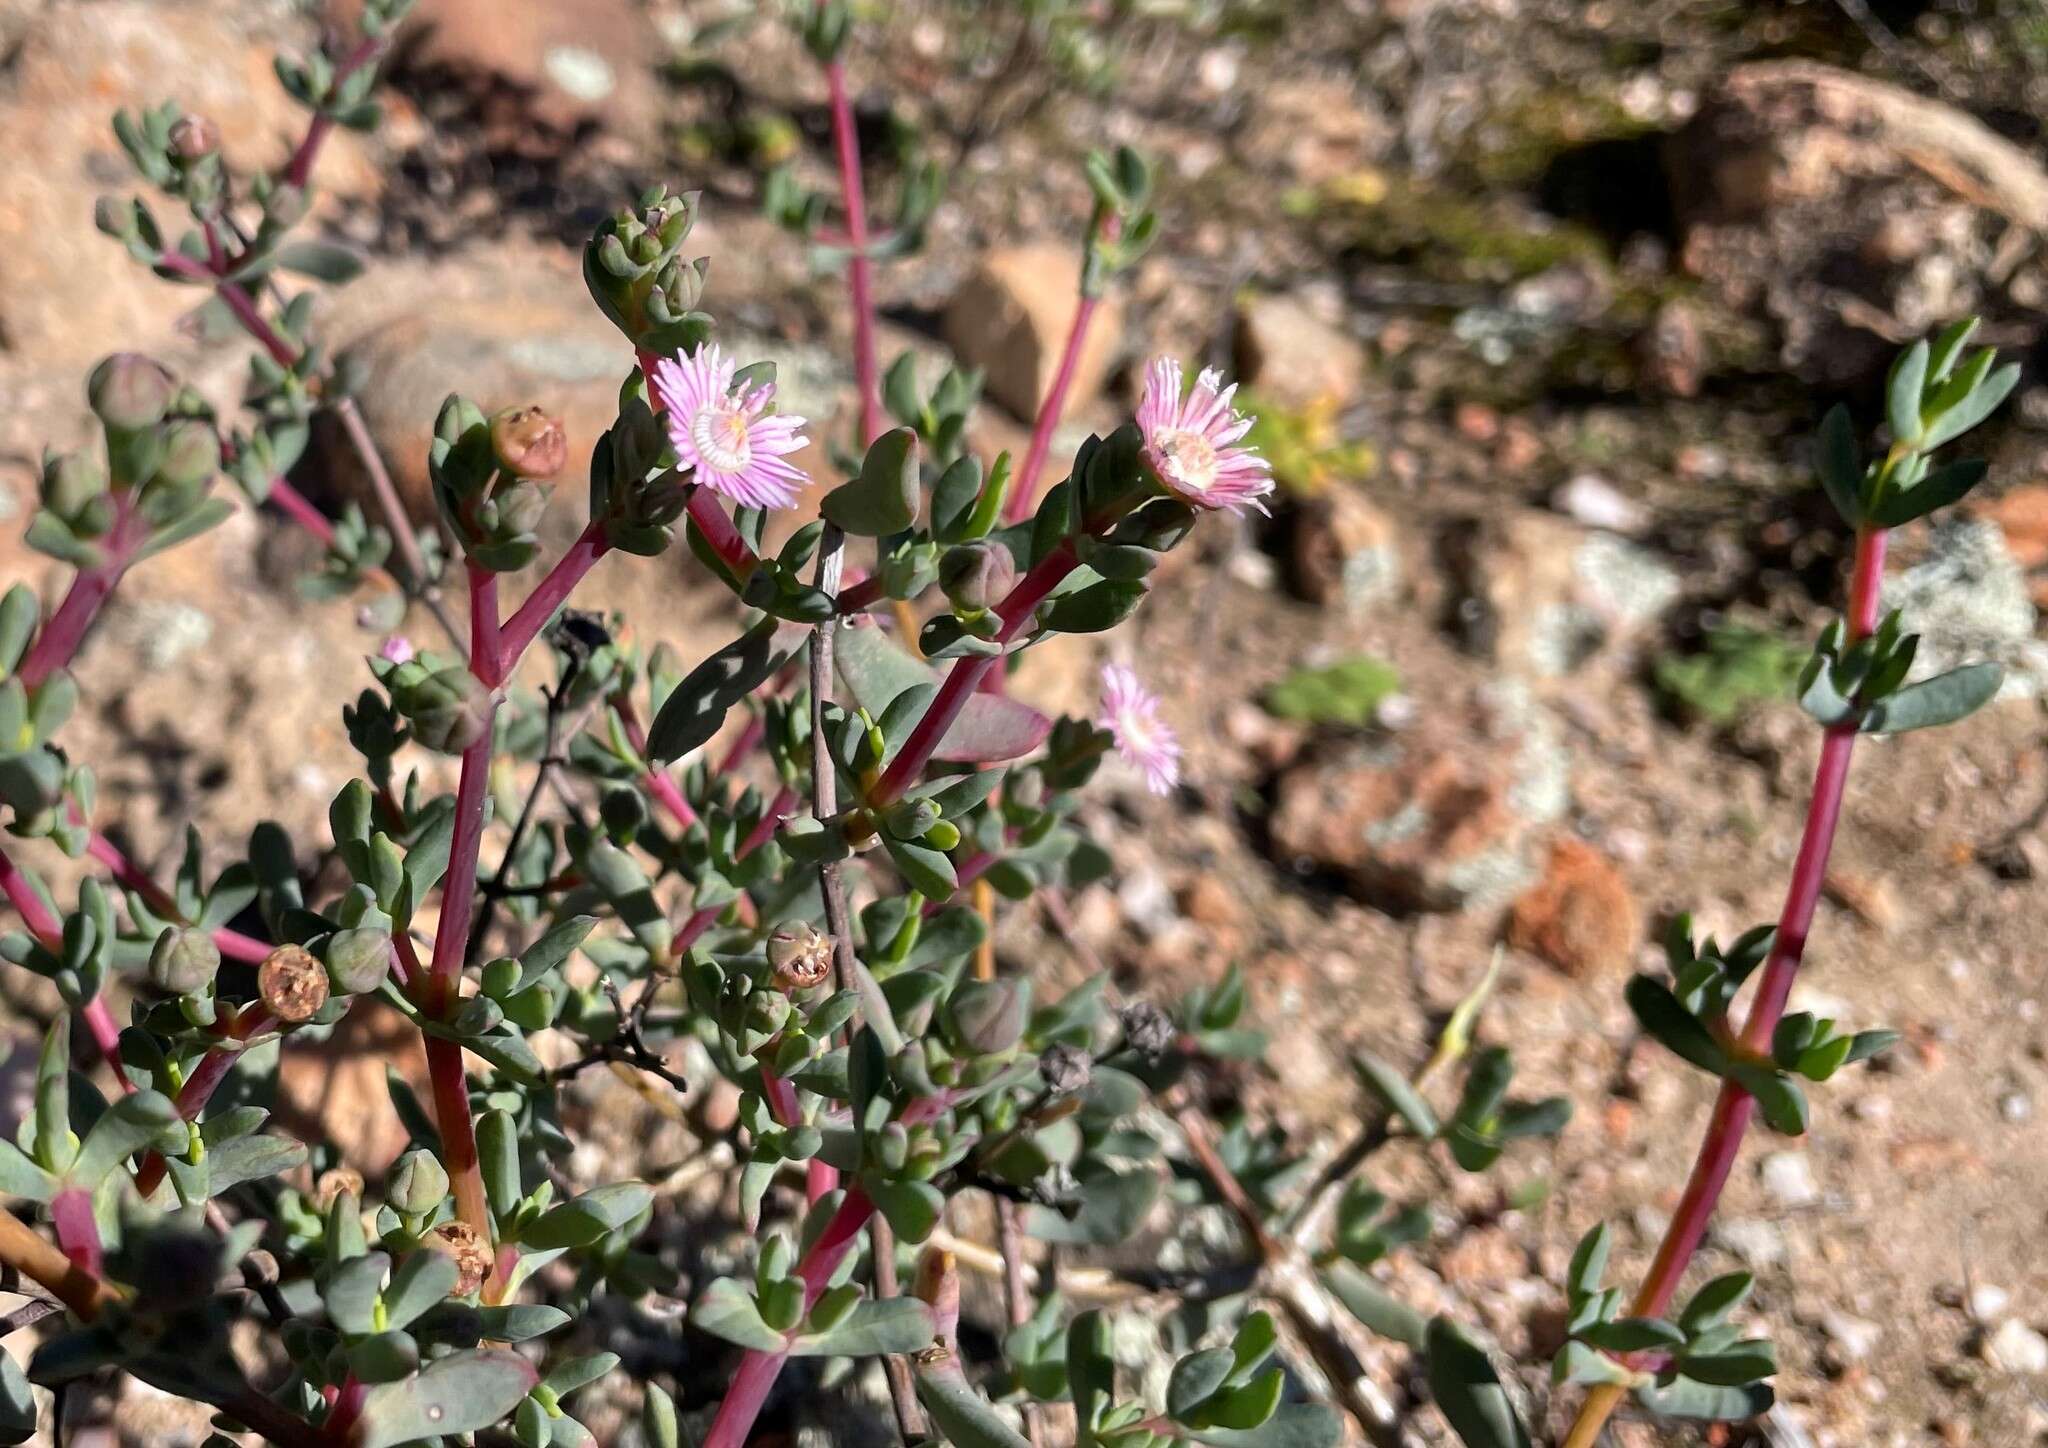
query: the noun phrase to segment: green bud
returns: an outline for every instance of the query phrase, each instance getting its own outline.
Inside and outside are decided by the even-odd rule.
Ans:
[[[205,482],[218,472],[220,464],[219,440],[212,427],[199,419],[184,419],[171,424],[165,431],[163,449],[157,472],[158,478],[175,486],[191,486]]]
[[[940,820],[940,807],[929,799],[901,800],[882,815],[883,830],[893,839],[908,841],[918,841]]]
[[[98,461],[82,451],[45,458],[40,495],[43,505],[63,520],[76,520],[91,502],[104,494],[107,487],[106,473]]]
[[[616,840],[629,843],[646,824],[648,819],[648,808],[644,797],[639,789],[628,786],[607,790],[601,801],[600,816],[607,832]]]
[[[499,530],[506,536],[528,536],[536,530],[546,511],[547,492],[534,483],[522,480],[499,488],[494,494],[492,500],[496,507]]]
[[[326,944],[326,970],[337,994],[363,994],[376,990],[386,979],[390,968],[391,938],[387,930],[373,926],[337,932]]]
[[[88,380],[88,395],[92,409],[109,428],[132,432],[153,426],[164,418],[176,390],[168,372],[154,361],[137,353],[117,353],[97,364]]]
[[[1025,1002],[1022,991],[1006,981],[974,981],[963,985],[950,1001],[950,1017],[955,1036],[964,1049],[979,1054],[994,1054],[1008,1050],[1021,1038],[1025,1024]]]
[[[481,973],[481,987],[483,994],[494,999],[501,1000],[517,988],[522,975],[522,968],[517,960],[501,957],[486,964]]]
[[[166,928],[156,941],[148,961],[147,974],[152,985],[170,994],[182,995],[204,990],[214,979],[221,965],[221,955],[210,935],[201,930],[174,926]]]
[[[449,1190],[449,1180],[446,1170],[432,1152],[417,1148],[403,1156],[392,1170],[386,1185],[387,1200],[394,1210],[412,1216],[424,1215],[439,1206]]]
[[[939,571],[940,586],[958,608],[975,611],[990,609],[1010,592],[1016,580],[1016,567],[1009,550],[998,543],[978,540],[953,547],[942,556]]]

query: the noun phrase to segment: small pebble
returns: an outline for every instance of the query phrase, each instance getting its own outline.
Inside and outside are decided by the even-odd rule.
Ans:
[[[1773,1201],[1784,1207],[1801,1207],[1811,1205],[1820,1199],[1820,1190],[1812,1175],[1806,1154],[1798,1151],[1781,1151],[1766,1156],[1761,1163],[1760,1176],[1762,1186]]]
[[[1970,1290],[1967,1300],[1968,1311],[1972,1318],[1982,1322],[1991,1322],[2001,1317],[2010,1304],[2010,1294],[2003,1288],[1990,1284],[1980,1284]]]
[[[1867,1358],[1874,1349],[1881,1334],[1881,1327],[1876,1323],[1831,1310],[1822,1315],[1820,1326],[1844,1362],[1856,1362]]]
[[[2009,1123],[2021,1123],[2030,1119],[2032,1114],[2032,1104],[2030,1098],[2022,1092],[2015,1091],[2004,1094],[1999,1101],[2000,1116]]]
[[[2040,1374],[2048,1371],[2048,1339],[2016,1318],[2008,1318],[1986,1341],[1985,1353],[1992,1362],[2014,1373]]]
[[[1557,489],[1551,498],[1551,504],[1559,512],[1584,525],[1622,534],[1635,534],[1644,530],[1649,522],[1647,511],[1641,504],[1623,494],[1604,478],[1592,473],[1580,473]]]

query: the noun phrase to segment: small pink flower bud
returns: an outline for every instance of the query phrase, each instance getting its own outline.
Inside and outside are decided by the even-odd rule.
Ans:
[[[394,634],[386,638],[379,651],[379,658],[393,664],[401,664],[411,661],[415,656],[415,647],[405,635]]]
[[[180,118],[172,127],[169,138],[170,150],[175,158],[188,164],[200,160],[216,151],[220,144],[220,132],[214,122],[202,115],[189,114]]]

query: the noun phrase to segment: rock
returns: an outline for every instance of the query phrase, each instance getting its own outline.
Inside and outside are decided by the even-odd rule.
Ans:
[[[1710,1230],[1716,1242],[1752,1269],[1782,1264],[1786,1257],[1786,1244],[1782,1231],[1773,1223],[1764,1219],[1745,1217],[1718,1219]]]
[[[1990,1361],[2010,1372],[2028,1374],[2048,1373],[2048,1338],[2016,1318],[2007,1318],[1985,1341],[1985,1354]]]
[[[357,400],[372,436],[414,518],[425,521],[435,513],[426,460],[437,411],[446,395],[460,390],[488,413],[502,407],[538,404],[562,419],[569,444],[569,465],[555,480],[558,495],[582,499],[592,447],[617,416],[618,387],[634,360],[624,337],[584,299],[581,283],[565,265],[521,265],[497,257],[482,266],[468,262],[458,282],[444,278],[441,287],[404,285],[381,319],[339,340],[365,364],[368,378]],[[336,426],[331,445],[325,448],[337,487],[377,517],[367,479]]]
[[[964,364],[986,369],[986,392],[1021,419],[1033,419],[1057,369],[1078,304],[1081,260],[1078,248],[1067,242],[1042,242],[990,250],[947,304],[942,324],[946,340]],[[1112,292],[1101,300],[1086,336],[1066,401],[1067,415],[1075,414],[1099,393],[1123,330],[1121,306]]]
[[[1578,977],[1609,976],[1628,967],[1641,938],[1641,910],[1621,873],[1609,858],[1580,840],[1565,837],[1553,844],[1543,878],[1514,902],[1508,937],[1514,947],[1532,952],[1566,974]]]
[[[1809,1206],[1820,1200],[1821,1192],[1813,1177],[1807,1155],[1801,1151],[1778,1151],[1765,1156],[1759,1166],[1759,1178],[1764,1191],[1779,1206],[1789,1208]]]
[[[2024,150],[1948,104],[1872,78],[1805,61],[1768,61],[1735,66],[1674,141],[1666,169],[1682,237],[1682,259],[1712,303],[1768,323],[1785,363],[1811,383],[1847,388],[1880,375],[1899,343],[1966,312],[1985,310],[2021,348],[2041,331],[2021,284],[2038,282],[1998,258],[1998,238],[2013,222],[2030,231],[2048,224],[2048,173]]]
[[[132,195],[147,191],[111,133],[110,114],[170,100],[217,123],[227,159],[237,169],[277,166],[288,156],[308,123],[306,113],[282,91],[271,70],[271,55],[280,44],[298,48],[310,39],[301,29],[256,18],[286,11],[222,5],[159,5],[136,0],[110,0],[89,7],[49,6],[25,24],[0,81],[0,133],[17,159],[0,202],[0,349],[32,358],[39,373],[64,375],[121,346],[162,347],[173,323],[203,300],[196,290],[167,284],[131,260],[93,225],[94,202],[101,194]],[[316,173],[322,193],[358,196],[374,193],[379,178],[361,138],[343,131],[330,137]],[[178,207],[157,202],[155,211],[174,239],[182,227]]]
[[[632,138],[652,137],[660,116],[661,98],[652,59],[660,53],[659,39],[645,9],[629,0],[580,0],[573,6],[481,0],[421,0],[401,31],[393,68],[431,74],[438,84],[454,83],[472,93],[488,138],[528,152],[570,141],[581,131],[600,127]],[[338,26],[352,30],[361,0],[330,0],[328,12]]]
[[[1264,399],[1290,409],[1327,408],[1341,410],[1358,400],[1365,374],[1366,358],[1363,346],[1353,337],[1317,316],[1301,299],[1285,295],[1255,295],[1238,305],[1236,344],[1238,377]]]
[[[1622,493],[1604,478],[1592,473],[1579,473],[1551,494],[1550,503],[1553,509],[1576,522],[1589,527],[1626,535],[1636,535],[1646,530],[1650,522],[1649,511],[1644,505]]]
[[[1339,872],[1368,903],[1390,910],[1459,910],[1504,902],[1535,879],[1534,851],[1540,830],[1563,813],[1569,798],[1569,765],[1550,715],[1515,684],[1502,681],[1480,687],[1465,703],[1440,708],[1427,726],[1385,742],[1331,744],[1281,775],[1272,823],[1272,843],[1281,858]]]
[[[2036,613],[2023,575],[1998,525],[1988,519],[1957,517],[1934,525],[1924,558],[1885,580],[1881,606],[1901,609],[1905,628],[1922,635],[1913,674],[1922,677],[1988,658],[2007,667],[2003,697],[2038,697],[2048,683],[2048,647],[2034,637]]]
[[[1376,106],[1363,86],[1350,76],[1296,75],[1262,88],[1253,112],[1236,141],[1240,154],[1255,167],[1283,167],[1297,182],[1312,186],[1354,173],[1365,175],[1363,168],[1387,151],[1397,138],[1397,128]]]
[[[2000,529],[2007,551],[2026,575],[2029,597],[2036,607],[2048,606],[2048,484],[2030,483],[2013,489],[1978,511]]]
[[[1965,1301],[1970,1316],[1978,1322],[1988,1323],[2001,1318],[2011,1304],[2010,1292],[1993,1284],[1979,1284],[1970,1290]]]
[[[1859,1362],[1870,1356],[1882,1334],[1879,1324],[1831,1309],[1823,1312],[1819,1326],[1842,1362]]]
[[[319,1049],[284,1049],[278,1059],[276,1114],[280,1125],[307,1140],[333,1143],[342,1162],[372,1180],[378,1180],[407,1145],[408,1135],[391,1104],[385,1073],[388,1064],[409,1082],[423,1103],[431,1101],[418,1031],[393,1009],[373,1000],[359,1002]]]
[[[1525,509],[1502,518],[1472,520],[1453,532],[1448,552],[1454,580],[1463,598],[1458,614],[1466,645],[1510,672],[1536,680],[1556,679],[1585,665],[1597,655],[1618,660],[1680,594],[1678,573],[1654,553],[1625,540],[1545,513]]]
[[[1651,386],[1673,397],[1692,398],[1699,393],[1709,358],[1708,347],[1698,309],[1682,300],[1670,300],[1659,305],[1635,345],[1640,376]]]
[[[1289,581],[1301,598],[1324,607],[1339,606],[1358,614],[1399,594],[1405,572],[1397,527],[1392,518],[1357,487],[1337,483],[1303,500],[1287,514]]]

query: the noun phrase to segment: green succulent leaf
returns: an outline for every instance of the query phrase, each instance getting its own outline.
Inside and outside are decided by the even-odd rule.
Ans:
[[[1435,1402],[1467,1448],[1531,1448],[1531,1439],[1486,1354],[1448,1318],[1432,1318],[1425,1336],[1426,1374]]]
[[[362,1448],[389,1448],[423,1439],[444,1438],[487,1428],[510,1415],[539,1379],[535,1368],[518,1354],[498,1349],[485,1349],[453,1354],[435,1361],[411,1379],[370,1389],[354,1440]]]

